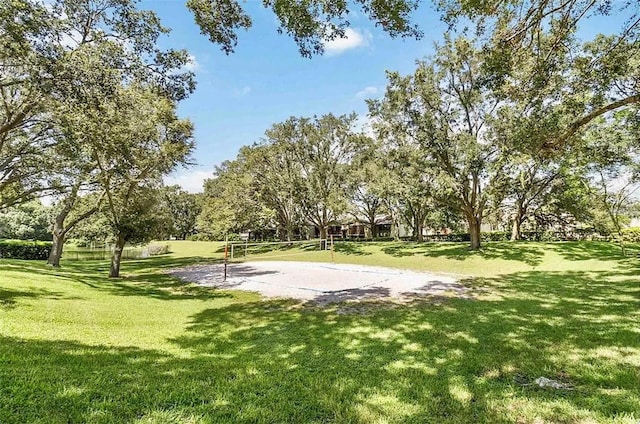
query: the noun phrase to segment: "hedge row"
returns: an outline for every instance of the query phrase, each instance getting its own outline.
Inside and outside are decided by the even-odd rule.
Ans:
[[[16,240],[0,240],[0,258],[34,260],[47,260],[52,244],[51,242]]]

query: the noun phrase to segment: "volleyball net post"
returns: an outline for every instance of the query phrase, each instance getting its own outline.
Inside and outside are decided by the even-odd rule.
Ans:
[[[228,258],[228,236],[226,236],[225,239],[224,261],[224,273],[223,282],[226,282],[227,278]]]

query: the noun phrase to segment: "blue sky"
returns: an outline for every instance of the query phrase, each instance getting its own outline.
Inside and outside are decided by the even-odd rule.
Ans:
[[[236,52],[228,56],[200,33],[183,1],[171,0],[143,0],[139,7],[156,11],[165,25],[173,31],[161,40],[161,47],[187,49],[193,57],[192,68],[196,74],[198,85],[195,93],[179,105],[179,114],[194,121],[197,147],[194,156],[197,165],[177,171],[165,180],[167,184],[179,184],[191,192],[201,191],[203,179],[211,177],[215,165],[235,157],[240,147],[258,141],[272,124],[286,120],[289,116],[310,116],[328,113],[341,114],[355,112],[365,117],[367,109],[364,99],[381,97],[386,83],[385,70],[396,70],[406,74],[415,70],[415,61],[433,53],[434,42],[441,40],[446,27],[439,19],[439,15],[426,2],[413,16],[425,35],[421,40],[407,39],[392,39],[355,9],[350,19],[352,27],[348,32],[348,38],[328,44],[326,54],[308,59],[300,57],[296,45],[288,36],[276,34],[277,23],[273,14],[262,7],[261,1],[249,0],[242,3],[253,20],[253,28],[240,33]],[[613,18],[597,18],[581,31],[582,38],[590,38],[597,31],[613,31],[619,28],[620,20]]]
[[[164,0],[143,0],[139,7],[156,11],[164,24],[173,30],[161,43],[162,48],[186,48],[193,57],[198,86],[195,93],[179,105],[181,117],[187,117],[194,122],[197,147],[194,156],[198,166],[179,170],[165,181],[169,184],[179,184],[190,191],[197,191],[201,189],[203,179],[211,176],[215,165],[235,157],[240,147],[258,141],[272,124],[283,121],[292,116],[309,116],[330,113],[339,114],[355,112],[365,117],[367,109],[364,99],[381,96],[386,83],[385,70],[396,70],[406,73],[412,72],[416,60],[432,53],[434,41],[439,40],[447,27],[439,21],[438,15],[425,4],[415,15],[426,36],[420,40],[392,39],[359,13],[354,13],[350,20],[352,27],[346,40],[339,40],[327,46],[326,54],[308,59],[301,57],[293,40],[276,32],[277,24],[273,14],[261,7],[261,2],[249,1],[243,3],[253,20],[253,28],[240,33],[236,52],[227,56],[198,31],[192,16],[181,1]]]

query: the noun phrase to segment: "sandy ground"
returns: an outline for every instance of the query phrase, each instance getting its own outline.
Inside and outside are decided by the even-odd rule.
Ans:
[[[468,297],[468,290],[453,277],[429,273],[359,265],[298,262],[260,261],[228,264],[228,280],[223,281],[224,265],[198,265],[170,270],[169,273],[186,281],[197,283],[202,286],[225,289],[234,289],[258,292],[267,297],[286,297],[322,303],[362,300],[409,299],[426,296],[441,296],[447,294],[452,294],[463,297]]]

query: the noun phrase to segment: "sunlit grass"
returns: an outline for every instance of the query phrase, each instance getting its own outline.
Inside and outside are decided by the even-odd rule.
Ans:
[[[221,244],[171,242],[172,255],[123,263],[123,280],[108,280],[106,262],[65,262],[59,271],[39,263],[0,260],[0,423],[50,422],[221,423],[241,422],[448,423],[638,422],[640,415],[640,263],[638,258],[621,258],[614,246],[597,243],[488,244],[479,254],[457,244],[402,244],[388,243],[337,245],[333,260],[465,274],[477,293],[477,300],[439,299],[405,306],[377,304],[367,308],[315,307],[289,301],[263,300],[251,293],[209,290],[183,284],[161,273],[163,269],[197,262],[222,260]],[[540,375],[570,384],[572,390],[541,389],[532,382]],[[302,260],[330,259],[330,251],[291,256]]]

